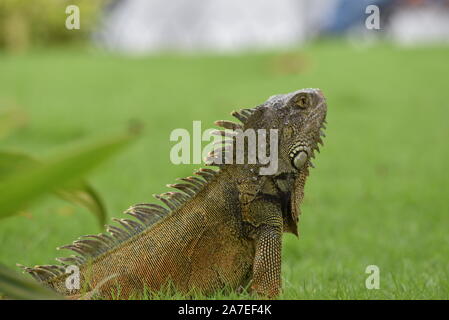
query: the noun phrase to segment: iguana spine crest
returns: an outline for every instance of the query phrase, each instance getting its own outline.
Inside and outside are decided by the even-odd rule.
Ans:
[[[157,223],[163,221],[165,217],[173,213],[196,195],[209,182],[219,174],[220,169],[214,170],[207,168],[201,168],[193,172],[201,178],[191,176],[176,179],[185,183],[168,184],[167,186],[180,190],[182,192],[168,192],[152,195],[163,203],[169,208],[157,204],[145,203],[137,204],[127,209],[124,213],[136,218],[139,222],[129,219],[124,218],[122,219],[112,218],[112,220],[121,226],[106,225],[106,231],[110,234],[102,233],[95,235],[85,235],[76,240],[71,244],[58,247],[57,250],[66,249],[73,251],[78,254],[67,257],[59,257],[54,259],[62,264],[60,265],[37,265],[34,267],[26,267],[20,264],[16,265],[33,276],[37,280],[43,282],[65,274],[67,266],[71,265],[80,266],[86,264],[89,259],[94,259],[122,245],[135,236],[152,227]],[[252,109],[243,109],[230,113],[244,124],[254,110]],[[225,120],[219,120],[214,123],[226,129],[234,130],[244,128],[241,124]],[[219,153],[227,150],[225,145],[210,153],[211,157],[206,158],[206,164],[220,167],[222,165],[212,163]],[[234,140],[228,140],[227,143],[231,142]]]

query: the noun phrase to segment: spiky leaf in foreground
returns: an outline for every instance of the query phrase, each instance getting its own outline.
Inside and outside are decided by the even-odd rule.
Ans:
[[[94,214],[101,225],[104,225],[106,217],[106,212],[102,201],[93,187],[86,180],[81,180],[56,190],[55,194],[68,201],[82,206],[86,208]],[[33,157],[24,153],[0,151],[0,181],[2,181],[12,174],[35,167],[42,166],[42,163]]]
[[[10,175],[0,182],[0,218],[9,216],[28,205],[34,200],[43,194],[57,190],[71,185],[81,177],[129,144],[135,137],[136,133],[128,133],[76,147],[58,156],[48,160],[40,166],[32,166],[19,172]]]

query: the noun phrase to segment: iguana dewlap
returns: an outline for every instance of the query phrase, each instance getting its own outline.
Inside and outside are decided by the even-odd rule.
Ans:
[[[249,283],[251,289],[264,296],[274,297],[279,294],[281,287],[281,241],[283,232],[297,233],[297,224],[306,180],[314,153],[322,139],[327,107],[323,93],[317,89],[305,89],[286,94],[273,96],[257,107],[231,113],[242,122],[217,121],[216,124],[228,130],[217,133],[231,138],[231,146],[236,144],[236,135],[228,133],[230,129],[240,133],[249,129],[278,129],[278,170],[272,175],[261,175],[262,163],[245,164],[228,163],[217,165],[215,160],[223,154],[224,147],[212,153],[208,161],[218,166],[218,170],[200,169],[195,172],[196,177],[184,178],[179,184],[169,185],[179,191],[155,195],[165,204],[138,204],[125,211],[132,219],[114,219],[119,226],[108,226],[107,233],[83,236],[72,244],[61,247],[75,251],[76,255],[56,259],[62,264],[37,266],[33,268],[24,267],[33,277],[64,295],[79,297],[126,298],[146,290],[155,291],[169,283],[177,290],[186,293],[197,290],[205,294],[211,294],[224,288],[234,290],[246,287]],[[80,289],[67,289],[66,278],[70,275],[65,272],[68,265],[76,265],[80,271]]]

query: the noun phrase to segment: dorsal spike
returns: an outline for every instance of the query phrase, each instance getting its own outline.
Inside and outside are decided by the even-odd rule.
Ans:
[[[253,113],[256,110],[254,109],[241,109],[240,112],[242,114],[246,116],[246,117],[250,117]]]
[[[196,189],[190,183],[186,184],[188,183],[184,184],[169,184],[166,186],[170,187],[175,188],[182,191],[183,192],[192,197],[193,196],[196,194]]]
[[[246,123],[246,122],[250,116],[254,113],[255,109],[242,109],[238,111],[234,111],[230,114],[240,120],[242,123]]]
[[[33,271],[37,274],[39,274],[40,278],[43,280],[56,276],[57,276],[61,273],[54,270],[47,268],[45,267],[47,266],[36,265],[35,267],[34,265]]]
[[[213,176],[216,176],[214,175],[218,174],[219,171],[210,169],[208,168],[200,168],[199,171],[204,172],[206,172]]]
[[[157,209],[140,206],[139,207],[135,207],[133,208],[134,212],[138,213],[144,216],[145,217],[157,216],[158,217],[163,217],[168,214],[164,211],[157,210]]]
[[[122,229],[111,225],[107,225],[106,228],[107,231],[112,234],[112,236],[116,238],[121,240],[125,240],[127,239],[129,235],[126,231]]]
[[[56,261],[60,262],[64,264],[71,265],[80,265],[81,259],[79,259],[79,256],[72,255],[68,257],[62,257],[56,258]]]
[[[86,256],[86,254],[88,255],[96,251],[97,249],[97,247],[92,245],[88,242],[85,240],[76,240],[73,242],[73,246],[74,245],[83,251]]]
[[[71,244],[72,245],[66,245],[58,247],[57,250],[68,249],[66,250],[71,250],[79,254],[84,255],[85,253],[82,249],[76,246]]]
[[[220,168],[224,166],[224,161],[218,161],[219,158],[218,158],[214,156],[208,156],[205,160],[204,158],[204,162],[206,166],[215,166]]]
[[[167,191],[166,196],[168,200],[173,202],[177,208],[181,206],[183,203],[183,197],[181,193],[177,192],[168,192]]]
[[[234,111],[230,114],[239,120],[243,123],[245,123],[247,121],[247,117],[236,111]]]
[[[101,233],[97,235],[88,235],[80,237],[82,238],[91,238],[95,239],[99,242],[100,242],[104,245],[108,246],[112,244],[113,244],[114,240],[113,238],[103,233]]]
[[[153,195],[155,198],[160,200],[166,205],[170,208],[170,210],[174,211],[176,208],[176,207],[172,202],[165,198],[164,199],[164,194],[157,194]]]
[[[198,178],[197,177],[189,176],[189,177],[181,179],[183,181],[190,183],[196,187],[199,191],[204,185],[204,182]]]
[[[148,219],[148,218],[147,214],[144,214],[140,212],[135,211],[135,209],[133,208],[129,208],[125,213],[134,217],[140,221],[141,222],[145,224],[147,223]]]
[[[128,222],[132,220],[125,219],[121,219],[113,218],[112,220],[118,223],[123,227],[129,232],[133,234],[137,231],[136,230],[135,227]]]
[[[125,224],[129,226],[133,231],[135,233],[142,231],[144,229],[142,225],[139,223],[135,221],[128,219],[121,219],[122,224]]]
[[[219,120],[214,122],[214,124],[218,126],[223,127],[223,128],[232,130],[243,129],[242,125],[239,124],[231,121],[223,120]]]
[[[95,248],[95,249],[102,245],[102,242],[96,239],[90,239],[80,238],[80,240],[77,240],[73,243],[81,243],[91,247],[91,248]]]
[[[187,184],[190,188],[191,190],[195,191],[195,193],[199,191],[201,189],[202,185],[199,185],[193,181],[188,178],[180,178],[176,180],[187,182]]]
[[[204,179],[206,180],[204,181],[209,181],[211,180],[213,176],[207,173],[200,171],[196,171],[198,172],[193,173],[200,176]]]
[[[168,214],[169,212],[170,211],[166,208],[162,206],[157,204],[147,203],[143,203],[141,204],[137,204],[133,207],[140,207],[138,208],[146,207],[154,209],[164,214]]]
[[[61,266],[51,265],[39,265],[41,266],[36,266],[35,269],[40,270],[45,273],[47,273],[51,276],[57,276],[64,272],[65,270]]]
[[[215,135],[230,138],[234,138],[237,134],[237,132],[221,130],[215,130],[210,133],[213,135]]]

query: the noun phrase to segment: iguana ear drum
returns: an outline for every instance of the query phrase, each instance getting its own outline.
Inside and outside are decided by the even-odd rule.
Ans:
[[[294,147],[292,149],[289,154],[292,163],[295,168],[299,170],[300,169],[305,165],[308,160],[309,152],[310,154],[310,149],[306,146],[301,144]]]
[[[295,157],[293,161],[294,166],[298,169],[302,168],[305,164],[307,161],[308,157],[307,152],[304,151],[300,151]]]

